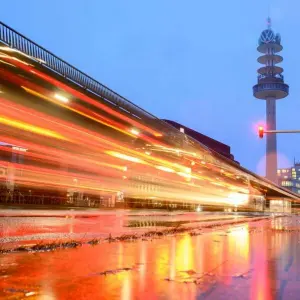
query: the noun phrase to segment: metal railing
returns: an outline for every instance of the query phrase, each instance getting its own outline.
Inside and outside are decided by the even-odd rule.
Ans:
[[[169,124],[151,114],[110,89],[79,70],[63,60],[24,36],[2,22],[0,20],[0,41],[10,47],[17,50],[35,60],[42,65],[60,75],[90,92],[100,97],[105,101],[112,104],[133,116],[143,120],[158,128],[165,133],[170,134],[178,141],[182,143],[186,143],[186,136]],[[205,145],[202,145],[203,148],[208,149]],[[190,141],[194,139],[189,137]]]
[[[265,79],[270,79],[270,80],[274,79],[278,79],[282,81],[284,80],[284,76],[281,74],[267,73],[269,74],[262,74],[258,75],[258,80]]]
[[[59,74],[84,88],[112,103],[128,111],[129,110],[138,116],[160,120],[149,113],[118,94],[89,76],[58,57],[8,26],[1,22],[0,23],[0,41],[11,47],[24,53]]]
[[[259,83],[253,87],[253,92],[254,96],[256,93],[267,91],[282,91],[286,93],[287,95],[289,92],[289,87],[287,84],[283,83]]]
[[[3,23],[0,20],[0,41],[10,47],[17,50],[35,60],[46,67],[74,83],[100,97],[104,100],[112,104],[135,117],[137,117],[149,123],[149,122],[160,130],[169,135],[171,134],[176,141],[187,144],[185,135],[169,124],[149,113],[113,91],[104,85],[100,83],[71,65],[37,44]],[[196,141],[189,137],[189,143],[193,140],[194,143]],[[204,149],[208,150],[207,146],[201,145]]]

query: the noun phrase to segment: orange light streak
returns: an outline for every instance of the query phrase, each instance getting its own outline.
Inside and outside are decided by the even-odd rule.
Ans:
[[[66,91],[75,97],[76,97],[105,111],[112,115],[113,115],[129,123],[152,134],[157,137],[161,137],[162,134],[138,122],[133,119],[126,116],[91,98],[82,93],[55,79],[37,70],[30,66],[24,65],[24,62],[20,61],[17,61],[12,58],[3,58],[5,59],[13,61],[14,64],[22,69],[32,73],[41,78]]]
[[[49,101],[67,109],[77,113],[90,119],[114,129],[127,135],[133,137],[134,135],[127,131],[111,124],[111,120],[107,121],[109,119],[102,116],[98,115],[100,114],[92,113],[97,116],[97,118],[93,117],[92,116],[88,114],[83,112],[83,110],[88,111],[87,109],[79,105],[75,105],[81,108],[81,111],[63,103],[58,100],[48,97],[28,88],[24,86],[22,86],[22,88],[32,95],[37,96],[45,100]],[[115,123],[116,125],[121,126],[123,126],[122,125],[116,122]]]
[[[65,137],[60,134],[57,133],[43,128],[38,127],[22,122],[15,120],[10,119],[0,115],[0,123],[6,125],[30,132],[48,137],[50,137],[63,140],[67,140]]]

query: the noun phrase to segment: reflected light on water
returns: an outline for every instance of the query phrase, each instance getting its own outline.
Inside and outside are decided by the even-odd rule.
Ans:
[[[155,248],[155,250],[156,255],[151,259],[155,259],[155,270],[157,275],[161,278],[166,278],[168,275],[168,270],[169,254],[169,247],[159,247]]]
[[[245,261],[248,261],[249,257],[249,236],[248,225],[245,225],[232,230],[230,236],[234,239],[230,239],[235,245],[236,249],[237,247],[238,252],[243,259],[245,259]]]
[[[125,272],[127,273],[124,273],[124,277],[122,279],[123,285],[122,283],[121,299],[123,300],[127,300],[132,299],[131,292],[132,288],[131,284],[132,284],[131,278],[131,274],[129,272]]]
[[[122,268],[123,266],[123,260],[124,254],[123,247],[123,243],[119,243],[118,248],[119,252],[118,250],[118,268]]]
[[[260,233],[256,240],[258,247],[256,246],[254,250],[254,255],[252,264],[254,270],[252,278],[251,298],[253,300],[266,300],[273,299],[271,292],[270,279],[270,275],[268,270],[269,266],[268,259],[268,245],[269,241],[268,237],[265,232]]]
[[[146,243],[141,242],[139,246],[140,250],[140,257],[139,264],[140,262],[139,269],[139,279],[140,285],[139,283],[139,288],[141,291],[145,289],[145,283],[147,263],[147,248]]]
[[[176,267],[177,271],[185,271],[194,269],[194,261],[193,244],[192,237],[188,235],[185,235],[178,243],[176,255]]]
[[[176,260],[176,238],[173,237],[170,244],[170,260],[169,264],[170,264],[169,274],[169,278],[172,280],[174,280],[176,275]]]

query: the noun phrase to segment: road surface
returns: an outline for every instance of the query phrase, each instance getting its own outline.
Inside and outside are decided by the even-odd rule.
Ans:
[[[0,254],[0,298],[7,299],[147,299],[264,299],[300,299],[298,290],[300,274],[299,223],[300,217],[287,217],[271,218],[256,222],[246,219],[244,224],[226,225],[226,220],[222,221],[224,225],[217,228],[193,231],[195,235],[191,235],[190,231],[175,235],[145,238],[130,242],[102,242],[94,247],[86,243],[75,249],[63,249],[47,252],[19,253]],[[207,219],[211,220],[216,214],[199,217],[195,214],[190,213],[179,216],[160,216],[159,219]],[[78,233],[83,227],[79,226],[86,219],[90,226],[96,219],[79,218]],[[217,221],[207,221],[196,224],[205,224]],[[225,216],[221,214],[219,220]],[[196,225],[187,224],[191,227]],[[139,216],[139,220],[144,218]]]

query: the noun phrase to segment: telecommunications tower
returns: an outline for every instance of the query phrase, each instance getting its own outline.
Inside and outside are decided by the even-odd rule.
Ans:
[[[275,34],[271,27],[271,19],[268,17],[267,28],[261,34],[259,39],[258,52],[264,54],[258,58],[257,61],[265,66],[258,69],[258,82],[253,88],[253,95],[259,99],[266,100],[266,130],[276,130],[276,100],[284,98],[289,95],[289,86],[284,83],[283,68],[276,65],[284,60],[281,56],[276,53],[281,52],[283,48],[281,44],[281,38],[279,34]],[[266,137],[266,178],[275,183],[277,183],[277,143],[276,134],[268,134]]]

